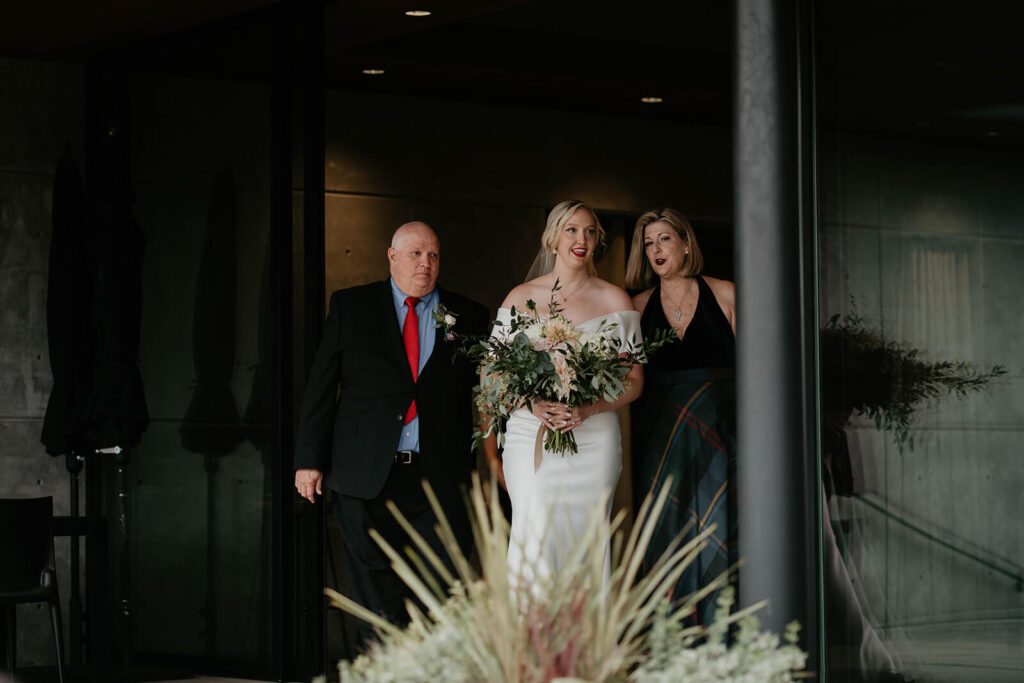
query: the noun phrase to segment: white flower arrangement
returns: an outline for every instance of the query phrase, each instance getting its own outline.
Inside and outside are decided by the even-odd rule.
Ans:
[[[749,614],[738,621],[738,628],[734,641],[730,644],[726,643],[728,628],[725,624],[733,604],[734,589],[729,586],[722,590],[717,602],[716,620],[707,630],[704,641],[699,644],[684,638],[685,647],[679,647],[680,640],[678,626],[671,623],[662,609],[652,626],[650,658],[630,674],[629,681],[636,683],[741,683],[782,683],[794,680],[794,673],[806,667],[807,655],[798,648],[799,626],[795,621],[789,624],[784,637],[786,644],[781,646],[778,634],[761,631],[756,616]]]

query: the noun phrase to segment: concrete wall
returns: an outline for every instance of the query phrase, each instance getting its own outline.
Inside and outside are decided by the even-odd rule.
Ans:
[[[46,298],[51,221],[52,182],[56,163],[66,141],[81,164],[83,159],[84,73],[80,66],[47,62],[0,59],[0,90],[4,93],[0,116],[0,497],[16,498],[54,496],[54,514],[68,515],[69,481],[63,458],[49,458],[39,438],[52,381],[47,347]],[[55,661],[48,609],[43,604],[18,606],[18,666],[49,664]],[[68,597],[68,538],[56,539],[58,571],[62,597]]]
[[[822,141],[822,318],[856,309],[866,325],[881,331],[885,337],[919,349],[928,360],[967,361],[981,367],[1004,364],[1010,375],[965,398],[945,398],[917,413],[913,431],[916,447],[903,453],[865,418],[855,419],[851,442],[855,457],[863,463],[866,489],[904,516],[931,525],[955,545],[1006,558],[1019,567],[1024,565],[1024,526],[1020,522],[1020,492],[1024,487],[1021,445],[1024,441],[1024,315],[1024,198],[1019,179],[1024,176],[1024,153],[998,148],[846,136]],[[911,660],[923,660],[943,681],[965,664],[987,663],[993,669],[965,674],[975,680],[998,680],[1000,665],[1014,676],[1024,670],[1024,597],[1011,580],[937,545],[862,506],[854,505],[849,514],[862,526],[854,551],[862,581],[860,588],[883,630]]]

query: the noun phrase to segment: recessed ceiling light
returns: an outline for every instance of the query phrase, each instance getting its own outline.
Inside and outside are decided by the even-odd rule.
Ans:
[[[367,68],[362,70],[362,73],[366,75],[381,75],[385,74],[385,70],[378,68]]]
[[[990,130],[984,133],[985,136],[990,137],[997,137],[1001,135],[998,131]]]
[[[425,17],[431,15],[431,11],[425,10],[409,10],[404,13],[408,16],[413,17]]]
[[[663,98],[656,96],[647,96],[641,98],[641,102],[649,104],[663,103]]]

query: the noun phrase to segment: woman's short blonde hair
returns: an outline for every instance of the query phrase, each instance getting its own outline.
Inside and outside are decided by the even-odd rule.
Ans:
[[[558,204],[552,209],[547,218],[546,226],[541,238],[542,248],[551,253],[555,251],[564,226],[577,210],[582,208],[589,212],[593,218],[597,232],[597,245],[604,244],[605,233],[595,211],[587,204],[579,200],[566,200]],[[593,261],[593,251],[588,256],[588,272],[593,275],[596,271]]]
[[[644,244],[646,227],[653,223],[662,221],[672,226],[689,249],[689,253],[683,263],[680,273],[685,276],[694,276],[700,274],[703,268],[703,257],[690,222],[682,213],[670,208],[646,211],[639,217],[634,230],[626,273],[626,286],[630,289],[645,289],[654,285],[657,278],[647,258]]]

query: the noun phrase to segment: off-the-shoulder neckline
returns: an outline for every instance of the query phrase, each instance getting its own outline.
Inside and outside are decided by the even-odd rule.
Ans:
[[[578,327],[593,321],[607,318],[614,315],[637,314],[639,317],[640,313],[631,309],[629,310],[616,311],[606,314],[596,316],[578,323],[572,323]],[[511,313],[511,308],[499,307],[498,312],[505,311]]]

